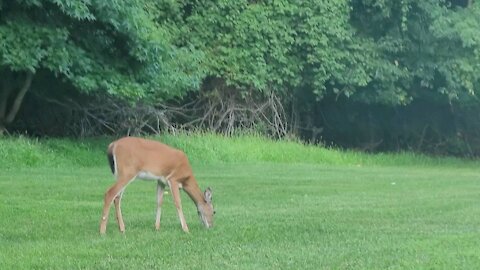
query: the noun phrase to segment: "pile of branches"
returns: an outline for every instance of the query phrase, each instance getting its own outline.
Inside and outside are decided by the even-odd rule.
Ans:
[[[266,95],[253,94],[252,92],[224,91],[216,89],[207,92],[204,91],[200,93],[189,102],[180,106],[170,105],[160,105],[163,111],[177,121],[182,129],[191,130],[199,129],[202,130],[207,130],[227,135],[232,135],[238,132],[245,131],[252,131],[277,138],[284,137],[287,133],[288,129],[285,111],[281,102],[280,98],[273,93]]]
[[[44,135],[65,135],[79,137],[83,137],[103,135],[135,135],[158,134],[165,132],[176,133],[181,130],[189,131],[194,130],[205,130],[228,135],[248,130],[274,137],[284,137],[287,133],[286,115],[280,99],[273,93],[266,95],[256,95],[246,92],[214,90],[208,91],[199,91],[181,102],[175,101],[156,104],[137,103],[133,104],[109,96],[80,99],[62,98],[61,100],[42,96],[43,108],[49,107],[49,111],[44,120],[35,118],[35,127],[29,122],[29,127]],[[54,123],[50,121],[57,119]]]
[[[42,100],[55,108],[50,111],[50,119],[61,119],[62,133],[63,136],[85,137],[107,135],[127,135],[158,134],[163,130],[169,129],[175,132],[175,125],[169,122],[169,118],[164,110],[156,108],[149,104],[138,103],[134,105],[110,96],[105,96],[101,98],[93,97],[88,99],[74,100],[69,98],[57,99],[42,97]],[[37,130],[44,130],[44,134],[39,135],[53,135],[47,133],[60,133],[53,127],[45,127],[43,121],[37,121],[40,126],[34,127]],[[46,125],[52,125],[52,122]]]

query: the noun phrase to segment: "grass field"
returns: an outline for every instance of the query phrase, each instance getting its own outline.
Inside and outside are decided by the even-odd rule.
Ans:
[[[166,198],[163,209],[161,232],[154,231],[155,197],[155,183],[138,180],[130,185],[125,192],[122,206],[126,227],[125,236],[118,232],[113,211],[111,211],[107,235],[103,237],[97,234],[104,193],[113,180],[104,157],[102,164],[65,164],[61,166],[43,165],[10,167],[1,169],[0,178],[0,269],[480,269],[480,172],[472,163],[462,167],[460,161],[418,166],[410,165],[397,166],[368,164],[331,164],[292,162],[206,162],[194,161],[194,170],[202,188],[213,186],[216,212],[215,227],[210,230],[203,229],[197,216],[195,207],[184,194],[183,203],[190,234],[182,233],[170,193]]]

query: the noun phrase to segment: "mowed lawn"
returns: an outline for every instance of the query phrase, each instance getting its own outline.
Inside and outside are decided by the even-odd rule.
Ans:
[[[480,269],[480,169],[447,167],[390,167],[334,166],[267,163],[263,164],[195,165],[194,170],[202,188],[210,186],[214,189],[214,204],[216,209],[215,226],[210,231],[202,228],[194,205],[183,192],[182,199],[190,234],[182,233],[170,193],[166,196],[162,216],[162,225],[160,232],[154,231],[155,197],[155,183],[138,180],[129,185],[124,195],[122,208],[127,231],[123,236],[118,231],[112,207],[106,236],[99,236],[98,229],[104,192],[114,181],[106,164],[97,168],[34,168],[2,171],[0,175],[0,269],[456,269]]]

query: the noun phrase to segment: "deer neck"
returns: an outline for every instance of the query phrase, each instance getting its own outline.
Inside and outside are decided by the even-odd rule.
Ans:
[[[184,191],[188,194],[197,207],[205,205],[206,203],[203,192],[200,189],[197,183],[193,177],[190,182],[190,183],[184,185],[183,187]]]

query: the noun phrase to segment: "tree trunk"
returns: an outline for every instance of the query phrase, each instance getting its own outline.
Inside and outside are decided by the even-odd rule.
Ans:
[[[8,98],[13,88],[11,82],[11,73],[7,73],[2,75],[4,75],[4,77],[2,80],[2,87],[0,90],[0,124],[4,123],[6,118],[7,110],[7,106]]]
[[[26,93],[29,89],[30,88],[33,77],[33,73],[31,72],[27,72],[26,78],[22,87],[15,98],[12,106],[5,119],[6,123],[9,124],[13,121],[15,117],[18,112],[23,101],[23,99]]]
[[[13,85],[9,77],[10,77],[11,73],[6,76],[2,83],[2,88],[0,94],[0,136],[6,132],[6,126],[11,123],[12,123],[20,108],[26,93],[29,89],[34,75],[32,72],[28,71],[26,75],[25,80],[22,86],[16,94],[15,93]],[[14,94],[12,106],[9,106],[8,102],[12,94]]]
[[[11,76],[11,72],[5,72],[2,77],[0,93],[0,136],[1,136],[5,133],[6,129],[6,123],[5,123],[7,111],[7,106],[8,98],[13,88],[10,81]]]
[[[7,133],[8,135],[8,133],[4,125],[2,124],[4,123],[0,123],[0,137]]]

